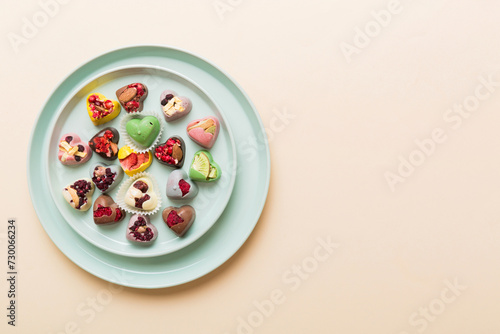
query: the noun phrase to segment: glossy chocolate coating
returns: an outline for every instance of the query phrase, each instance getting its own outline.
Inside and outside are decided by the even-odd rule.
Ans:
[[[150,221],[150,220],[149,216],[137,214],[134,214],[131,218],[128,224],[126,234],[126,238],[130,241],[139,243],[144,244],[149,244],[153,242],[157,238],[158,232],[156,228]],[[139,217],[141,217],[144,219],[146,223],[145,228],[150,228],[153,235],[153,237],[149,240],[141,240],[137,239],[134,235],[134,232],[130,230],[134,225],[136,221],[138,221]],[[140,232],[142,236],[144,232]]]
[[[124,173],[122,168],[116,165],[110,165],[103,163],[97,163],[92,165],[89,171],[90,176],[97,189],[103,193],[109,192],[113,189],[120,183],[123,178]],[[109,173],[106,171],[109,167],[110,172],[115,174],[115,175],[111,184],[106,180]],[[101,181],[98,180],[101,179]]]
[[[116,93],[118,100],[126,112],[130,113],[142,111],[144,105],[143,101],[147,98],[148,94],[148,89],[146,85],[142,83],[132,83],[132,84],[124,86],[117,90]],[[137,92],[137,88],[128,86],[141,84],[144,91],[144,93],[142,96],[138,96]],[[135,101],[139,107],[131,109],[127,107],[127,103],[132,102],[130,101]]]
[[[100,225],[111,224],[116,223],[123,220],[126,214],[125,211],[120,208],[109,195],[103,194],[98,197],[94,202],[93,208],[94,214],[93,218],[95,224]],[[99,206],[105,207],[106,208],[110,208],[112,211],[111,215],[107,216],[108,215],[103,215],[100,217],[96,217],[94,213],[98,210]],[[118,209],[121,213],[121,217],[117,220],[116,219],[118,214],[117,211]]]
[[[195,219],[196,215],[194,208],[188,205],[185,205],[181,207],[173,207],[171,206],[164,209],[162,213],[162,217],[164,221],[167,225],[177,236],[182,237],[186,233],[193,223]],[[169,227],[168,222],[168,217],[171,211],[176,211],[177,215],[183,219],[184,221]]]
[[[178,96],[177,93],[171,90],[166,90],[162,92],[160,97],[160,101],[162,112],[166,121],[169,122],[179,119],[187,115],[192,109],[192,103],[190,99],[182,96]],[[175,99],[180,102],[175,104],[176,108],[174,107],[173,113],[169,113],[163,109],[169,103],[163,100],[169,95],[172,95],[172,98],[168,100]],[[182,111],[178,109],[181,107]]]
[[[192,199],[197,195],[198,191],[198,186],[193,182],[189,178],[186,172],[182,170],[175,170],[170,173],[167,182],[167,188],[166,193],[169,198],[178,200],[187,199]],[[190,186],[189,192],[183,196],[183,194],[179,184],[180,180],[183,180],[189,184]]]
[[[91,149],[97,154],[104,159],[109,160],[116,160],[118,152],[119,133],[116,128],[110,127],[106,127],[93,136],[88,143]],[[100,150],[100,143],[104,138],[107,142],[108,149],[102,153]],[[113,137],[108,139],[103,137],[107,130],[112,132]]]
[[[163,143],[158,145],[157,148],[160,147],[165,147],[168,140],[172,139],[176,139],[180,141],[180,148],[178,145],[174,145],[172,154],[171,156],[178,159],[178,162],[173,164],[167,162],[162,160],[161,157],[162,154],[156,152],[156,148],[153,154],[158,161],[163,164],[171,167],[178,168],[182,168],[183,165],[185,160],[186,152],[186,148],[184,140],[179,136],[176,135],[169,138]]]

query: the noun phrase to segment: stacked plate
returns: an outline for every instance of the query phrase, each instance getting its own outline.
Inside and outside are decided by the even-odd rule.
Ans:
[[[224,72],[204,59],[182,50],[161,46],[135,46],[108,52],[82,65],[59,84],[42,109],[32,133],[28,155],[28,177],[32,201],[43,227],[60,250],[74,262],[85,270],[108,281],[126,286],[142,288],[158,288],[172,286],[191,281],[208,273],[222,264],[240,248],[256,225],[266,200],[270,174],[270,156],[265,132],[257,112],[241,88]],[[91,162],[72,168],[63,165],[57,160],[58,142],[61,135],[68,132],[76,132],[86,141],[101,129],[91,123],[86,111],[85,99],[89,93],[99,92],[111,98],[116,89],[133,82],[142,82],[148,86],[149,94],[144,105],[144,110],[161,111],[160,94],[164,89],[170,89],[193,100],[193,110],[185,118],[191,120],[213,115],[221,119],[221,130],[216,143],[210,151],[222,168],[222,178],[215,183],[201,184],[199,194],[190,204],[198,211],[196,221],[186,235],[180,238],[171,232],[161,218],[161,212],[151,218],[158,231],[158,238],[149,248],[126,241],[124,232],[128,219],[112,226],[98,226],[93,223],[92,211],[79,212],[69,207],[61,195],[62,188],[73,180],[88,176],[88,167],[101,159],[95,154]],[[194,153],[202,148],[187,138],[185,121],[180,120],[166,124],[160,142],[173,135],[180,135],[186,142],[186,162],[183,169],[187,171]],[[147,171],[153,174],[159,184],[162,197],[162,207],[180,205],[166,198],[166,180],[173,169],[154,161]],[[104,125],[118,128],[120,116]]]

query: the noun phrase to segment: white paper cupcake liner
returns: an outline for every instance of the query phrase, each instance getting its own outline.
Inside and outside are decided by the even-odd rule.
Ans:
[[[125,145],[127,145],[131,148],[138,153],[143,153],[149,151],[155,147],[159,142],[164,128],[163,119],[157,112],[149,111],[143,111],[139,113],[134,113],[125,115],[120,122],[120,138],[123,138],[125,142]],[[153,116],[157,118],[159,122],[160,126],[160,130],[154,142],[150,146],[146,147],[140,145],[132,139],[126,130],[126,123],[130,120],[136,118],[143,118],[146,116]]]
[[[129,213],[133,214],[152,215],[158,212],[161,206],[162,199],[156,179],[148,172],[142,172],[130,177],[127,181],[123,182],[118,190],[116,203],[124,210]],[[154,190],[158,200],[157,206],[152,210],[142,210],[131,206],[125,203],[124,199],[128,189],[135,181],[142,177],[149,177],[153,184]]]

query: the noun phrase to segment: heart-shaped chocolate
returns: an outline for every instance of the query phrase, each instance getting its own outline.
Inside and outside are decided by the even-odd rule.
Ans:
[[[82,141],[80,137],[74,133],[68,133],[63,135],[59,142],[59,148],[58,157],[62,164],[71,166],[74,165],[82,164],[89,160],[92,156],[92,152],[88,144]]]
[[[117,186],[123,178],[123,170],[119,166],[115,165],[109,165],[102,163],[95,163],[90,169],[90,176],[93,182],[97,188],[103,193],[109,192]]]
[[[148,216],[137,214],[133,214],[129,222],[127,227],[126,238],[131,241],[145,244],[152,243],[157,237],[158,233],[156,228],[150,221]]]
[[[125,110],[129,113],[139,112],[143,110],[143,102],[146,98],[148,94],[148,90],[147,86],[142,83],[132,83],[117,90],[116,93],[118,100]]]
[[[100,125],[112,120],[117,117],[121,110],[119,103],[116,101],[107,99],[105,96],[99,93],[92,93],[87,96],[86,102],[88,114],[90,118],[94,125]]]
[[[94,223],[98,225],[112,224],[123,220],[126,214],[125,211],[120,208],[109,195],[103,194],[98,197],[94,202],[93,209],[93,215]]]
[[[91,138],[91,139],[88,143],[91,149],[96,153],[103,158],[107,160],[113,160],[117,158],[118,151],[119,133],[115,128],[111,127],[106,127]]]
[[[190,180],[187,175],[185,171],[181,170],[175,170],[170,173],[167,182],[167,187],[166,193],[168,198],[175,199],[189,199],[193,198],[197,195],[198,191],[197,185]]]
[[[192,103],[189,98],[181,96],[177,96],[177,93],[171,90],[166,90],[162,92],[160,98],[160,102],[162,106],[162,110],[166,121],[169,122],[176,120],[187,115],[192,109]]]
[[[162,217],[164,221],[167,225],[177,236],[182,237],[192,225],[195,219],[196,215],[194,208],[188,205],[185,205],[180,207],[173,207],[171,206],[164,209],[162,213]]]
[[[125,172],[128,176],[132,176],[137,173],[145,170],[151,165],[152,161],[152,154],[150,151],[141,153],[137,153],[128,146],[123,146],[118,153],[118,157],[120,164]]]
[[[212,148],[218,136],[220,129],[220,125],[218,119],[214,116],[211,116],[190,122],[187,127],[187,132],[189,137],[198,144],[203,147],[208,149]]]
[[[202,150],[195,153],[193,160],[190,167],[189,176],[192,180],[204,182],[210,182],[218,180],[221,177],[222,171],[218,164],[214,162],[211,154],[208,151]]]
[[[150,146],[154,142],[158,135],[160,131],[160,124],[157,118],[153,116],[146,116],[142,118],[136,118],[129,120],[126,124],[126,131],[135,142],[142,146],[146,147]]]
[[[160,163],[173,167],[177,168],[181,168],[184,163],[185,152],[186,154],[185,144],[183,140],[180,136],[172,136],[163,144],[159,144],[155,149],[154,155]]]
[[[151,211],[155,209],[158,203],[157,193],[154,190],[154,186],[152,181],[148,176],[143,176],[134,181],[130,186],[125,195],[124,202],[128,205],[136,209],[147,211]]]
[[[63,190],[63,195],[66,201],[75,209],[81,211],[87,211],[91,207],[92,201],[92,195],[94,192],[94,185],[90,179],[84,178],[85,179],[80,179],[71,184],[67,185]]]

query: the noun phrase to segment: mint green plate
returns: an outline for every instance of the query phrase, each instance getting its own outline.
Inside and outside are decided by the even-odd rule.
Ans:
[[[47,175],[53,200],[65,220],[74,230],[91,243],[109,252],[132,257],[151,257],[171,253],[185,247],[198,239],[214,225],[224,210],[230,198],[235,181],[235,172],[237,165],[235,144],[231,129],[227,126],[224,111],[208,95],[204,89],[188,78],[180,74],[158,66],[139,65],[119,67],[103,73],[75,88],[70,98],[57,113],[55,124],[49,127],[52,133],[49,145],[49,151],[43,163],[49,166]],[[68,132],[75,132],[86,142],[99,131],[109,126],[119,129],[119,124],[126,113],[123,109],[114,120],[98,126],[93,125],[86,111],[86,97],[93,92],[98,92],[113,100],[116,89],[133,82],[140,82],[148,86],[148,97],[144,102],[144,111],[157,112],[163,127],[160,143],[164,143],[172,134],[185,138],[185,156],[186,162],[182,169],[188,173],[193,154],[202,148],[187,137],[186,125],[193,120],[215,115],[220,121],[221,127],[216,143],[210,151],[222,168],[221,179],[211,184],[198,184],[199,194],[192,200],[173,201],[167,198],[166,193],[167,179],[173,169],[160,163],[154,157],[152,165],[146,170],[156,179],[162,200],[161,208],[189,204],[195,208],[197,218],[191,227],[183,237],[177,237],[164,222],[160,211],[149,217],[158,230],[158,237],[155,242],[147,246],[131,242],[126,237],[127,216],[122,222],[107,226],[100,226],[93,223],[93,210],[79,212],[70,207],[61,195],[61,189],[78,179],[89,176],[91,166],[98,162],[119,165],[118,159],[112,162],[106,161],[96,154],[87,162],[79,166],[71,167],[62,165],[57,158],[59,140]],[[163,119],[160,102],[160,95],[164,89],[171,89],[181,96],[189,96],[193,105],[192,111],[182,119],[168,123]],[[118,187],[108,193],[117,202]],[[93,201],[102,193],[96,189]],[[120,138],[119,147],[125,145],[124,139]],[[130,177],[126,176],[123,182]]]
[[[246,240],[257,223],[265,203],[269,186],[270,170],[269,148],[262,123],[252,103],[240,87],[223,71],[206,60],[189,52],[170,47],[155,45],[141,45],[128,47],[111,51],[91,60],[77,69],[60,83],[47,100],[39,115],[31,137],[28,153],[28,181],[33,204],[44,229],[59,249],[76,264],[88,272],[105,280],[125,286],[141,288],[159,288],[173,286],[189,282],[210,272],[222,264],[234,254]],[[201,87],[220,109],[229,111],[224,114],[226,126],[233,131],[238,164],[235,175],[235,184],[226,207],[213,227],[192,243],[170,254],[145,258],[132,257],[109,252],[87,241],[69,225],[47,192],[51,187],[48,178],[50,165],[45,163],[51,142],[51,133],[46,132],[57,123],[58,113],[72,97],[76,87],[80,87],[100,75],[118,68],[135,67],[139,65],[157,66],[168,71],[181,74]]]

